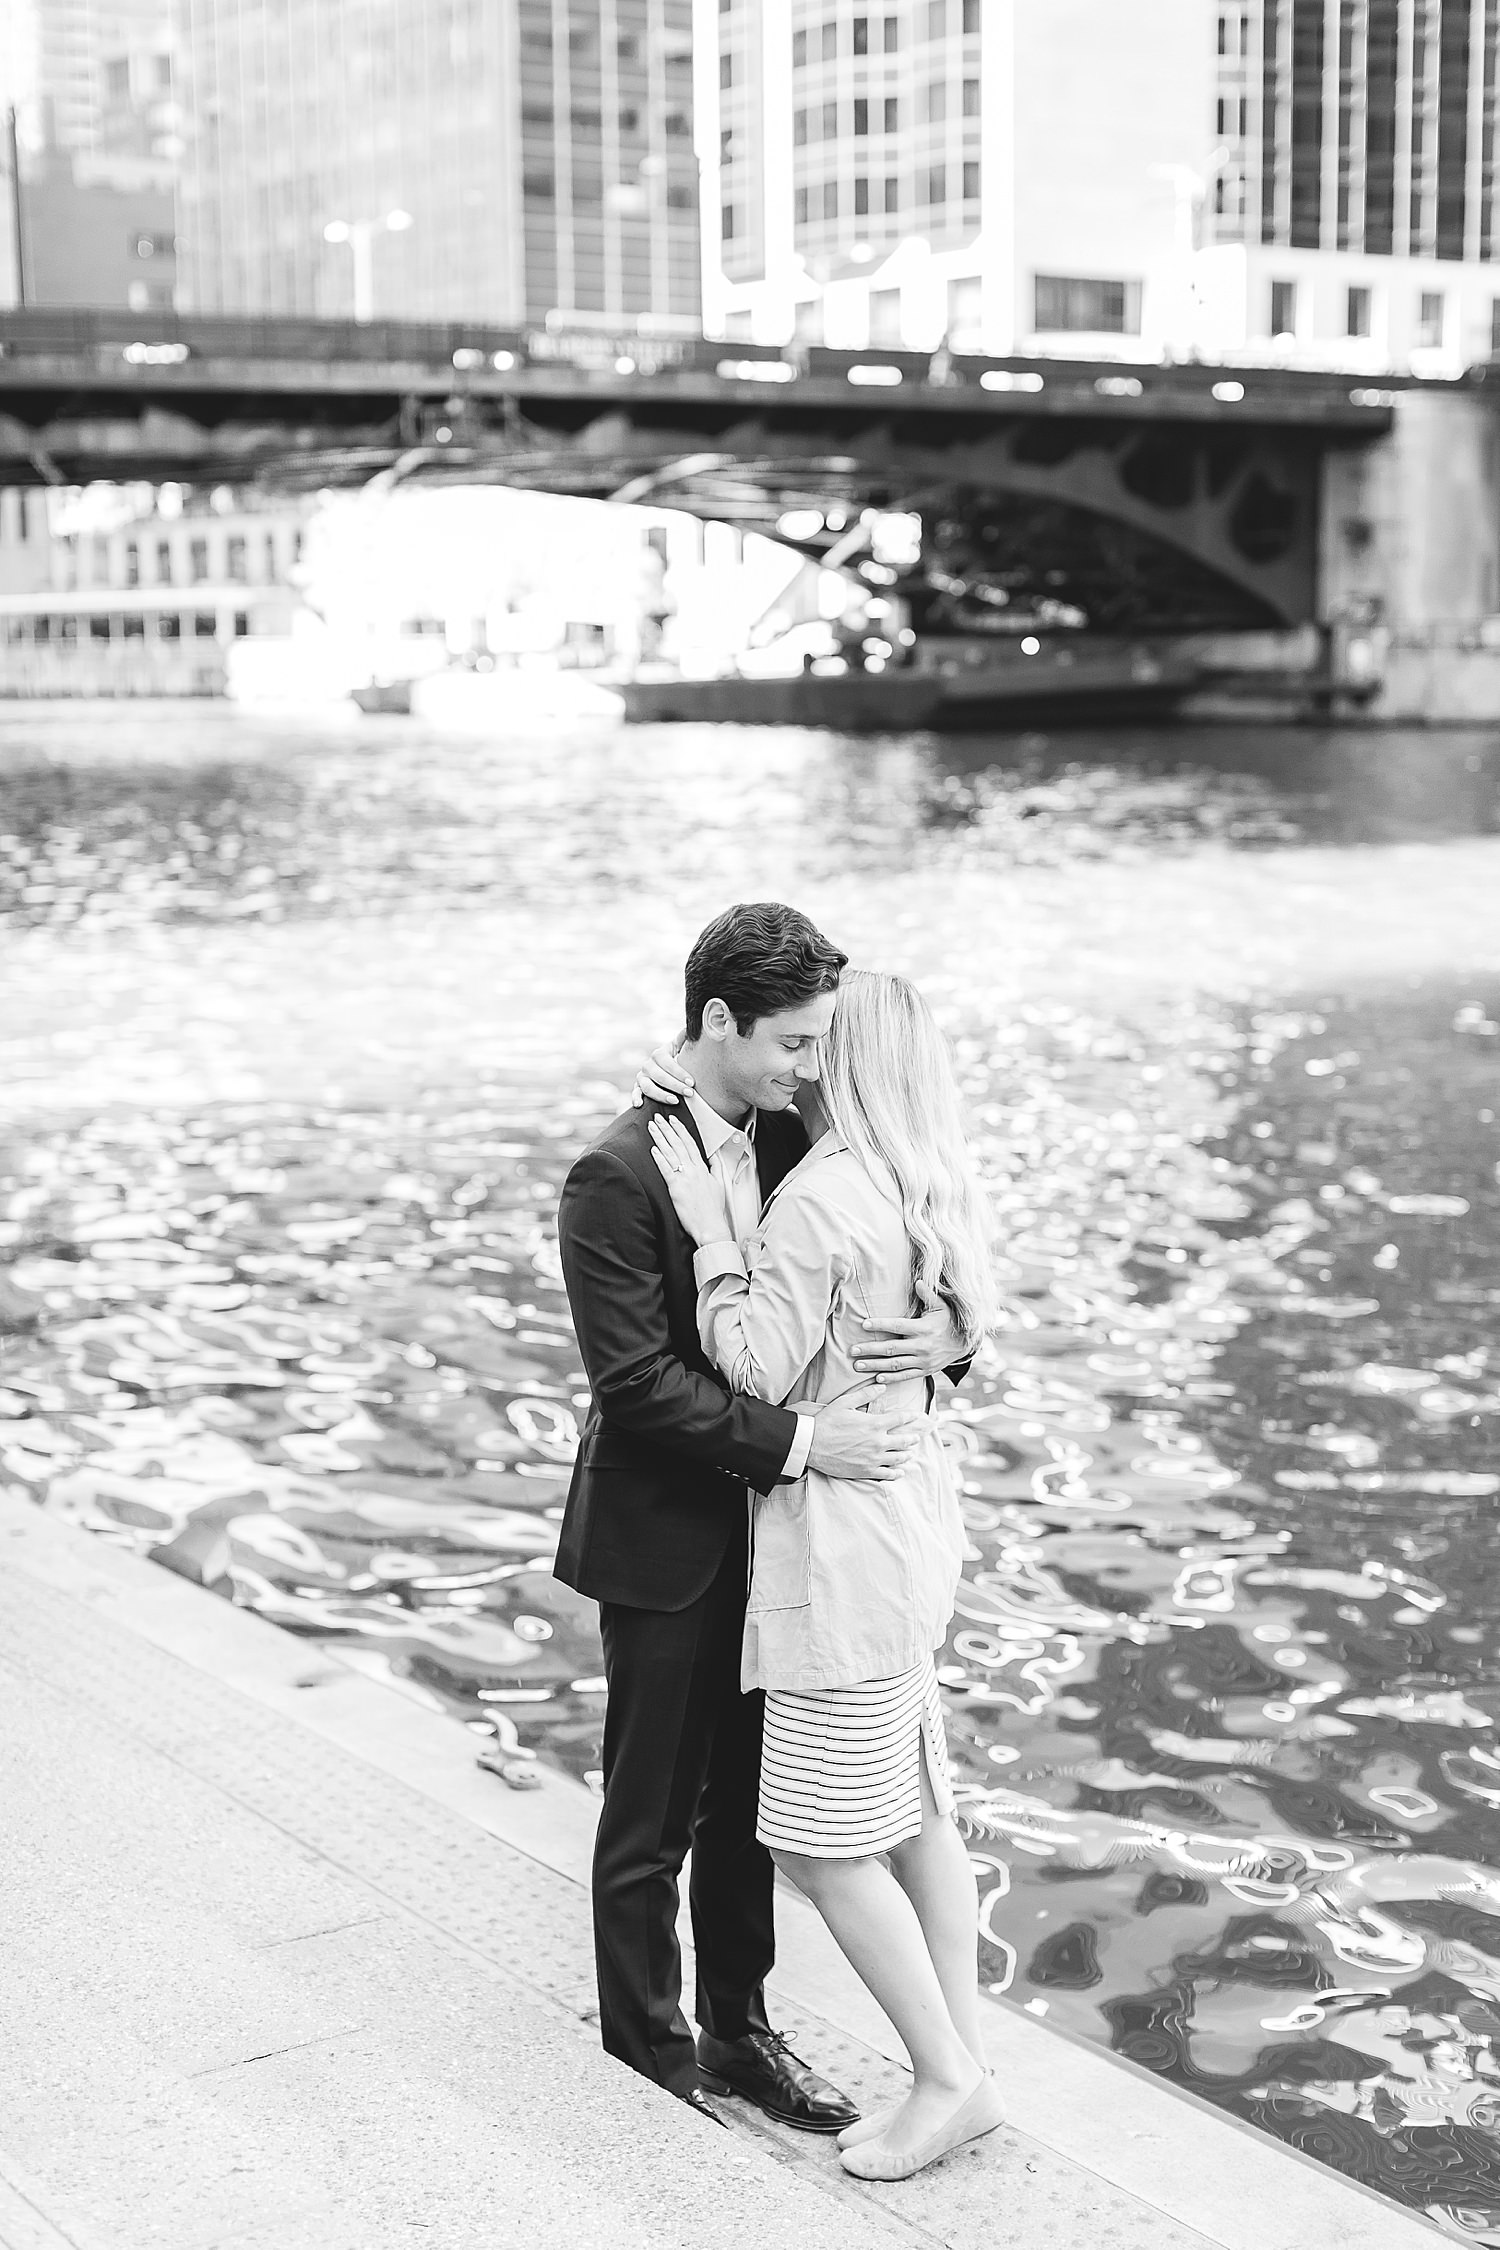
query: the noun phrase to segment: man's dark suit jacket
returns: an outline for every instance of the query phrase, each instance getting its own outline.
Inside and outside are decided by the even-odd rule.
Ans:
[[[796,1416],[783,1407],[732,1394],[699,1345],[693,1242],[679,1221],[651,1152],[649,1118],[660,1113],[679,1116],[699,1139],[688,1112],[648,1102],[619,1116],[574,1164],[562,1190],[558,1225],[564,1278],[592,1397],[568,1498],[555,1570],[558,1579],[594,1599],[639,1608],[682,1610],[707,1591],[744,1516],[747,1485],[766,1492],[777,1481],[796,1434]],[[755,1148],[763,1202],[805,1153],[809,1141],[799,1115],[792,1111],[757,1113]]]

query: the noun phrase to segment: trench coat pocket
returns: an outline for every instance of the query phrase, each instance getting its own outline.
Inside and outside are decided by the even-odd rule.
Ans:
[[[805,1480],[776,1488],[769,1495],[756,1497],[752,1519],[752,1549],[747,1614],[808,1606],[811,1599],[811,1548],[807,1485]]]

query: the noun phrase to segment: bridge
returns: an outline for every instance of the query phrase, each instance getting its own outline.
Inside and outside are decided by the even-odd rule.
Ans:
[[[0,315],[0,483],[85,482],[100,478],[275,483],[301,489],[428,478],[501,483],[617,501],[650,501],[770,534],[913,595],[918,622],[949,631],[993,629],[1003,608],[1098,631],[1249,629],[1298,625],[1316,613],[1320,468],[1329,451],[1367,446],[1390,429],[1397,391],[1302,371],[761,346],[707,339],[424,325],[37,311]],[[870,510],[920,517],[923,561],[915,574],[859,557]]]

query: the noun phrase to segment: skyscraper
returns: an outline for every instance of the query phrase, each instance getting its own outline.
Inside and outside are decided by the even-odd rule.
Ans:
[[[703,143],[722,234],[722,280],[710,293],[724,330],[776,340],[794,332],[854,346],[950,343],[960,349],[1256,358],[1361,370],[1456,368],[1499,343],[1495,142],[1499,9],[1493,0],[928,0],[721,0],[720,131]],[[763,148],[784,147],[784,160],[756,162],[754,116]]]
[[[329,0],[295,11],[283,0],[182,0],[190,123],[181,212],[183,302],[202,309],[341,315],[361,308],[389,316],[510,322],[541,319],[554,308],[625,323],[648,317],[697,325],[699,276],[689,0],[382,0]],[[356,269],[367,258],[369,306],[357,306]]]
[[[1001,0],[728,0],[719,12],[721,134],[703,144],[722,218],[724,283],[715,303],[727,332],[845,344],[1012,350],[1025,341],[1080,335],[1127,355],[1153,348],[1145,281],[1172,264],[1179,237],[1175,188],[1162,168],[1202,163],[1208,149],[1212,26],[1196,0]],[[752,212],[757,168],[730,105],[757,102],[766,148],[784,137],[785,163],[765,162],[761,225]]]
[[[21,162],[21,227],[25,252],[24,292],[14,271],[5,273],[6,294],[36,304],[127,304],[142,310],[172,304],[174,270],[173,186],[180,143],[173,70],[174,32],[172,0],[9,0],[0,23],[0,100],[16,108]],[[7,265],[14,265],[12,212],[4,229]]]
[[[1207,234],[1239,255],[1247,338],[1279,338],[1300,356],[1343,357],[1349,364],[1457,366],[1494,348],[1500,285],[1490,265],[1496,254],[1495,132],[1499,9],[1489,0],[1336,0],[1228,0],[1215,9],[1217,166]]]

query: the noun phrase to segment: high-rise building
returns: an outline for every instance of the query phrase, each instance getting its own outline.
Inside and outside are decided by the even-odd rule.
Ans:
[[[1206,258],[1205,297],[1223,322],[1242,323],[1246,341],[1271,341],[1298,357],[1374,368],[1407,365],[1438,371],[1489,355],[1497,339],[1495,127],[1500,10],[1489,0],[1337,0],[1226,0],[1214,9],[1216,158],[1204,235],[1220,249],[1227,287]]]
[[[9,0],[0,23],[0,101],[16,110],[21,180],[5,180],[6,203],[19,196],[20,228],[13,208],[5,211],[5,296],[35,304],[129,305],[141,310],[172,304],[174,281],[174,181],[181,143],[173,74],[174,30],[172,0]],[[13,271],[16,232],[23,239],[24,274]]]
[[[1200,0],[1017,0],[723,0],[717,18],[722,93],[719,137],[705,136],[705,202],[718,201],[724,238],[721,281],[709,294],[726,333],[842,344],[984,349],[1091,348],[1133,356],[1157,349],[1160,324],[1170,319],[1180,238],[1178,172],[1207,158],[1213,35]],[[735,103],[764,117],[765,165],[743,141]],[[762,173],[760,224],[752,209]]]
[[[1364,369],[1452,370],[1500,344],[1495,142],[1500,10],[1493,0],[964,0],[717,0],[700,0],[700,37],[718,36],[719,131],[704,135],[705,203],[719,206],[723,254],[708,287],[712,318],[728,334],[841,343],[1151,357],[1194,354]]]
[[[327,0],[294,11],[284,0],[182,0],[189,135],[181,204],[182,302],[199,309],[521,322],[561,310],[621,324],[652,318],[693,328],[700,316],[690,0],[436,0]]]

